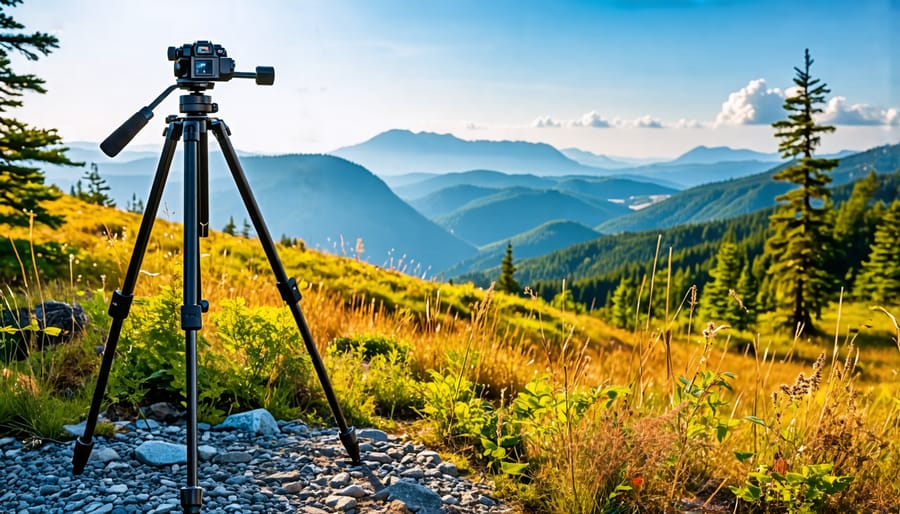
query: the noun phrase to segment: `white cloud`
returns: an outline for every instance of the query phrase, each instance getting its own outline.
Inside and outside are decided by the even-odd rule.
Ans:
[[[728,98],[722,105],[721,110],[715,119],[715,125],[737,125],[770,124],[784,117],[784,112],[782,108],[785,92],[778,88],[767,88],[765,79],[750,80],[747,86],[736,92],[731,93]]]
[[[900,114],[896,108],[885,109],[864,104],[848,104],[844,96],[835,96],[828,101],[820,118],[821,122],[840,125],[862,125],[875,126],[882,125],[895,126],[900,125]]]
[[[697,120],[691,120],[682,118],[670,126],[673,128],[677,128],[679,129],[686,128],[701,128],[705,125],[703,123]]]
[[[611,126],[609,121],[604,118],[598,113],[596,111],[592,111],[583,115],[580,120],[572,120],[566,123],[567,125],[577,127],[609,128]]]
[[[562,124],[548,116],[544,116],[536,118],[532,121],[531,126],[535,128],[558,128],[562,126]]]
[[[631,120],[616,119],[614,123],[617,127],[636,128],[663,128],[663,122],[648,115],[647,115]]]

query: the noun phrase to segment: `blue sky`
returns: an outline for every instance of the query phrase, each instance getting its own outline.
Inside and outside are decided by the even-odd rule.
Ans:
[[[27,98],[20,116],[37,125],[57,127],[68,141],[99,141],[174,80],[165,49],[204,38],[224,45],[242,71],[260,65],[276,66],[276,84],[268,89],[240,79],[218,84],[212,93],[239,149],[269,153],[320,152],[360,142],[390,128],[451,133],[465,139],[509,139],[547,142],[559,148],[575,147],[612,156],[672,157],[699,145],[726,145],[772,152],[777,146],[770,123],[782,117],[781,102],[807,47],[815,60],[812,71],[832,88],[823,121],[838,125],[837,133],[824,138],[822,150],[861,149],[900,140],[900,0],[866,0],[839,2],[722,0],[516,1],[431,0],[213,1],[28,0],[10,13],[30,29],[55,33],[62,47],[36,63],[15,60],[17,69],[45,77],[49,94]],[[158,145],[165,115],[178,111],[174,94],[135,142]]]

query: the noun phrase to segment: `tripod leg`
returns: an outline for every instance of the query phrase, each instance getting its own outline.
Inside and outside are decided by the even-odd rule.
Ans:
[[[211,120],[210,127],[218,141],[263,248],[276,279],[276,285],[284,301],[288,304],[302,337],[339,429],[339,436],[353,463],[358,464],[360,460],[359,447],[354,427],[348,427],[320,356],[315,345],[310,331],[299,305],[301,295],[294,279],[288,278],[283,265],[276,251],[274,243],[270,235],[230,140],[227,127],[221,120]]]
[[[199,289],[200,283],[199,245],[200,229],[200,204],[199,199],[201,179],[201,164],[205,165],[205,158],[200,155],[206,150],[199,150],[201,139],[205,140],[206,120],[189,119],[184,122],[184,195],[185,201],[184,226],[184,303],[181,308],[181,326],[185,333],[187,422],[187,486],[181,489],[181,502],[184,514],[199,514],[202,503],[203,489],[199,486],[198,473],[198,438],[197,409],[198,405],[197,380],[197,332],[202,326],[202,308]]]
[[[112,319],[90,408],[83,435],[75,441],[73,460],[73,473],[78,475],[83,472],[93,446],[92,437],[95,429],[122,326],[129,312],[136,283],[162,197],[165,184],[178,140],[182,131],[181,122],[176,121],[169,124],[166,133],[166,138],[131,257],[121,290],[116,291],[113,295],[108,312]]]

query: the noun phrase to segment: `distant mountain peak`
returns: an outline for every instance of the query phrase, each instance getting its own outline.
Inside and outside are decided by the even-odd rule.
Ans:
[[[451,134],[440,134],[426,131],[418,132],[402,129],[392,129],[381,133],[360,144],[340,148],[330,153],[361,164],[380,175],[394,175],[417,172],[447,173],[478,169],[488,169],[511,173],[530,173],[542,175],[589,174],[598,175],[602,170],[584,165],[568,157],[549,144],[521,141],[463,140]]]
[[[712,164],[720,162],[756,161],[765,162],[777,162],[781,160],[777,153],[765,153],[747,149],[736,149],[725,146],[711,146],[699,145],[666,164]]]

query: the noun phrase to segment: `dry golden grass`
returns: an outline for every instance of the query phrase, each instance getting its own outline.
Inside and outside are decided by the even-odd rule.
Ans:
[[[608,490],[610,484],[632,484],[628,498],[643,505],[670,506],[689,491],[704,495],[703,501],[714,502],[728,494],[723,484],[740,484],[752,466],[772,464],[779,457],[796,464],[814,458],[835,461],[835,470],[860,477],[846,498],[876,506],[895,506],[900,489],[892,478],[900,474],[897,443],[900,439],[900,353],[897,341],[900,331],[890,314],[896,306],[875,310],[866,305],[837,305],[827,311],[819,326],[833,328],[831,336],[786,335],[764,316],[751,333],[688,324],[691,309],[651,316],[651,321],[634,332],[613,328],[595,316],[562,312],[534,298],[517,298],[472,287],[429,282],[343,257],[328,256],[315,251],[278,246],[289,276],[296,276],[303,295],[301,306],[321,352],[333,338],[377,333],[412,345],[412,363],[421,378],[427,370],[444,370],[463,363],[462,372],[494,398],[517,391],[536,376],[549,373],[563,390],[616,384],[631,387],[632,395],[613,419],[608,411],[593,411],[569,431],[536,477],[557,470],[558,488],[573,490],[554,499],[556,512],[566,512],[566,502],[583,501],[580,512],[591,512],[597,491]],[[120,283],[130,257],[140,216],[82,203],[65,196],[51,208],[66,214],[69,222],[59,231],[37,226],[32,234],[14,228],[9,237],[61,242],[73,256],[70,288],[103,292],[107,297]],[[249,306],[282,305],[258,241],[215,232],[201,242],[202,292],[214,312],[223,299],[243,298]],[[746,421],[736,425],[721,446],[681,439],[670,428],[685,415],[675,397],[679,376],[692,381],[701,371],[736,374],[725,397],[731,408],[725,416],[737,421],[749,417],[795,423],[796,438],[804,448],[787,446],[773,431]],[[136,297],[150,296],[181,277],[181,227],[175,224],[157,220],[137,286]],[[810,377],[814,361],[825,351],[820,387],[803,397],[802,408],[787,409],[771,396],[797,383],[800,372]],[[661,457],[677,443],[683,449],[702,453],[703,462],[663,463]],[[736,462],[733,451],[754,451],[755,457],[743,465]],[[49,285],[48,291],[68,289]],[[207,336],[215,347],[215,333]],[[864,458],[867,452],[880,460]]]

